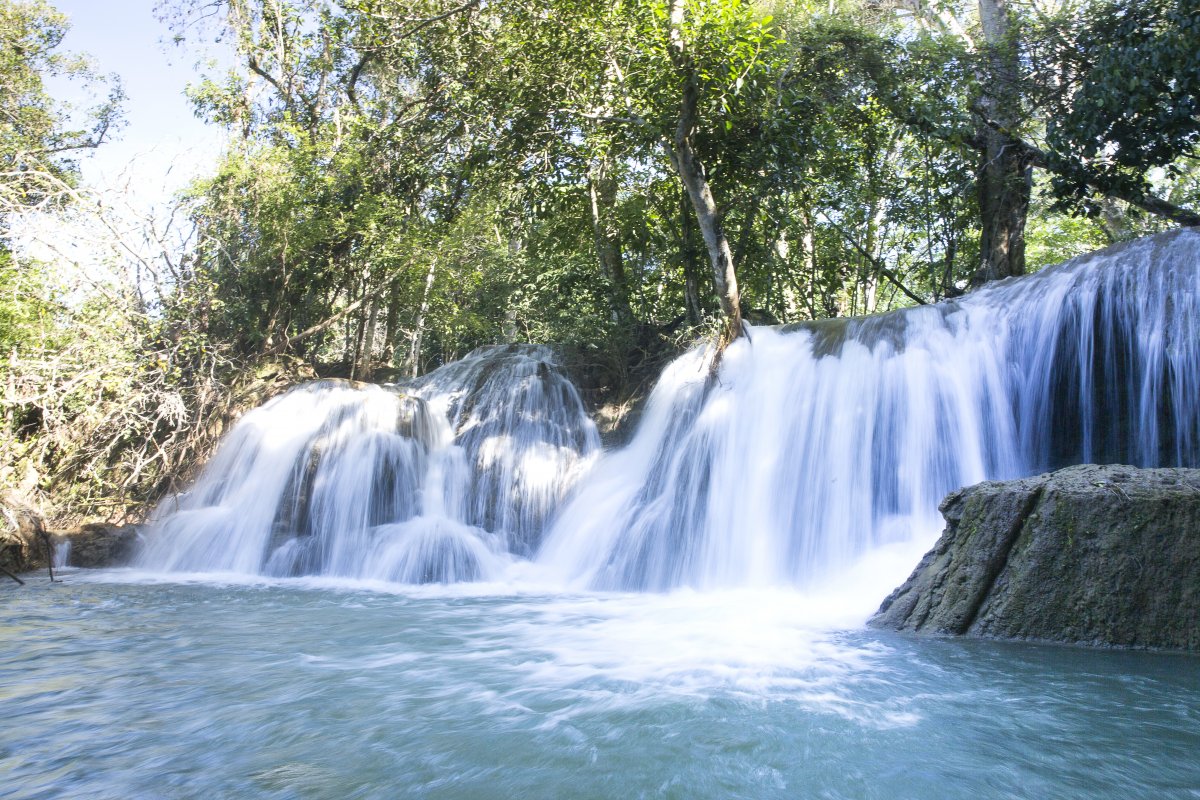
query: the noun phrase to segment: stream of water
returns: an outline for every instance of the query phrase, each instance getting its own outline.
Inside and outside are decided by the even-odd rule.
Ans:
[[[855,613],[792,590],[654,594],[524,593],[493,585],[416,587],[343,585],[320,579],[226,581],[67,570],[64,584],[0,587],[6,613],[0,638],[0,797],[35,798],[641,798],[1200,798],[1200,667],[1194,657],[891,635],[855,626]]]

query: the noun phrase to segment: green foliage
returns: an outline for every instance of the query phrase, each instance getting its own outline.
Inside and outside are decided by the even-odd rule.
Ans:
[[[1057,32],[1058,53],[1068,91],[1059,97],[1055,114],[1048,121],[1047,142],[1053,152],[1056,170],[1052,188],[1067,203],[1081,203],[1086,211],[1097,213],[1096,191],[1115,190],[1136,196],[1149,193],[1148,169],[1162,166],[1174,177],[1184,170],[1179,158],[1195,154],[1200,138],[1200,4],[1196,0],[1105,0],[1087,5],[1082,23],[1072,38]]]
[[[1049,206],[1055,201],[1046,180],[1036,185],[1035,206],[1026,230],[1027,246],[1027,258],[1030,271],[1034,271],[1112,244],[1114,239],[1121,238],[1116,231],[1107,230],[1099,220],[1077,215],[1066,215],[1050,213]]]
[[[966,35],[977,23],[952,24],[955,4],[917,4],[907,17],[855,2],[687,0],[677,31],[671,25],[671,5],[661,0],[516,0],[504,3],[374,0],[333,5],[315,0],[227,0],[189,5],[193,11],[219,10],[240,59],[230,73],[206,77],[191,89],[198,110],[238,135],[215,177],[195,187],[193,208],[203,236],[181,290],[204,296],[181,304],[207,319],[205,333],[246,355],[289,351],[326,370],[360,377],[428,369],[481,344],[514,338],[596,344],[617,354],[650,336],[669,338],[717,308],[700,236],[670,157],[690,80],[696,87],[692,140],[734,252],[744,309],[753,320],[782,322],[875,311],[960,292],[980,261],[979,99],[986,91],[1011,103],[1012,134],[1038,140],[1054,107],[1059,131],[1086,123],[1089,92],[1111,96],[1100,77],[1121,72],[1119,65],[1084,69],[1110,41],[1138,38],[1106,18],[1102,3],[1040,21],[1023,11],[1010,20],[1022,70],[1008,87],[986,86],[991,53]],[[1034,265],[1096,243],[1102,229],[1071,222],[1043,204],[1029,227]],[[1163,0],[1133,15],[1157,31],[1126,59],[1155,48],[1176,66],[1189,66],[1180,33],[1162,28],[1180,12]],[[1160,130],[1167,99],[1147,96],[1133,128],[1160,131],[1165,157],[1185,146],[1194,117],[1172,116],[1175,129]],[[1054,97],[1049,76],[1069,66],[1077,88]],[[1055,41],[1086,49],[1073,62]]]
[[[122,91],[116,77],[102,79],[94,73],[86,59],[58,50],[67,29],[66,18],[43,0],[0,0],[0,215],[65,199],[77,171],[71,156],[101,143],[117,120]],[[44,82],[51,77],[65,77],[95,92],[107,91],[107,98],[81,113],[72,113],[72,109],[48,96]]]
[[[63,308],[57,294],[49,284],[42,270],[17,263],[10,252],[0,250],[0,354],[6,355],[33,342],[42,342],[57,346],[63,334],[57,321]]]

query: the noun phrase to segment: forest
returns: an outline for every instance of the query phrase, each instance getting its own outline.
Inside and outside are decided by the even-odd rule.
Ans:
[[[1200,4],[1195,0],[611,0],[168,0],[160,8],[164,29],[184,53],[220,45],[231,55],[185,87],[196,111],[227,142],[218,162],[174,200],[168,227],[118,225],[79,180],[79,161],[120,133],[121,84],[61,45],[69,22],[45,0],[1,0],[0,10],[0,340],[4,386],[0,487],[57,521],[124,520],[190,477],[234,417],[285,385],[315,376],[382,382],[417,376],[490,343],[527,342],[561,346],[597,403],[637,396],[665,361],[699,338],[728,342],[750,327],[854,316],[944,300],[1115,242],[1200,221]],[[21,232],[33,216],[68,219],[85,211],[102,217],[104,277],[81,279],[70,259],[39,256],[22,246]],[[87,110],[69,109],[50,87],[65,78],[90,88],[96,100]]]

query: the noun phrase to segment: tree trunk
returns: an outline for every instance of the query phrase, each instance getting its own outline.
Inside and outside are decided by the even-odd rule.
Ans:
[[[1025,228],[1032,188],[1032,179],[1029,161],[1019,148],[1013,146],[1009,138],[993,126],[979,122],[977,133],[984,146],[977,184],[981,219],[980,265],[970,282],[974,286],[1025,272]],[[978,103],[984,117],[997,123],[999,128],[1006,131],[1015,130],[1019,103],[1016,88],[1017,68],[1016,51],[1009,32],[1007,0],[979,0],[980,17],[987,57],[986,75],[981,76],[984,89]]]
[[[691,147],[690,135],[677,136],[672,153],[672,161],[686,188],[708,253],[715,289],[720,307],[727,323],[727,332],[731,340],[741,335],[740,293],[738,287],[733,256],[723,227],[722,220],[703,170]]]
[[[700,298],[700,274],[697,263],[698,257],[692,211],[686,188],[680,194],[681,257],[684,279],[685,301],[688,322],[692,326],[698,326],[701,322],[703,310]]]
[[[1032,192],[1032,177],[1030,167],[1006,138],[994,130],[980,132],[987,143],[978,181],[981,222],[980,266],[970,281],[976,287],[989,281],[1025,274],[1025,226]]]
[[[400,296],[400,280],[396,278],[390,282],[388,289],[387,307],[384,319],[384,347],[381,357],[381,363],[385,364],[394,369],[400,369],[399,358],[398,336],[400,327],[400,318],[402,310]]]
[[[1102,197],[1099,201],[1100,211],[1099,228],[1111,244],[1128,238],[1132,235],[1129,221],[1117,201],[1110,197]]]
[[[817,319],[817,304],[819,289],[819,272],[816,252],[815,229],[815,221],[811,213],[806,210],[803,214],[804,226],[802,240],[803,256],[808,283],[806,298],[808,314],[808,319]]]
[[[505,313],[505,318],[501,328],[501,334],[503,341],[508,342],[516,341],[518,330],[518,320],[515,306],[509,301]],[[517,229],[509,234],[508,243],[508,252],[515,272],[517,261],[521,256],[524,247],[524,241]]]
[[[350,354],[349,365],[349,380],[357,380],[357,371],[361,358],[361,353],[365,331],[366,324],[364,314],[361,313],[355,316],[355,323],[353,327],[353,348]]]
[[[425,320],[428,310],[432,289],[436,275],[436,259],[431,261],[427,273],[422,296],[422,301],[417,314],[412,335],[409,359],[409,369],[411,377],[415,378],[419,376],[420,358]]]
[[[358,283],[360,298],[360,312],[357,317],[353,338],[353,349],[349,361],[349,376],[351,380],[360,380],[360,370],[363,360],[363,351],[367,346],[366,337],[368,332],[369,322],[374,304],[371,295],[371,270],[369,265],[363,267]]]
[[[598,261],[610,282],[612,311],[617,321],[626,329],[631,325],[633,318],[623,260],[622,246],[619,229],[615,216],[617,184],[611,175],[611,162],[607,158],[593,165],[589,173],[589,191],[591,218]]]
[[[802,319],[802,309],[804,304],[803,293],[800,283],[803,278],[799,271],[791,269],[790,263],[791,253],[791,244],[788,240],[786,230],[780,227],[771,246],[771,256],[773,263],[773,272],[781,276],[776,305],[780,322],[791,323]]]
[[[880,234],[885,218],[885,211],[881,197],[877,195],[871,201],[867,223],[866,237],[864,242],[865,256],[864,269],[862,274],[863,314],[873,314],[877,307],[879,272],[878,266],[882,263],[879,251]]]
[[[702,164],[693,148],[692,139],[696,127],[699,102],[699,85],[695,67],[687,50],[682,31],[685,0],[670,0],[670,35],[672,60],[676,68],[685,78],[678,122],[673,140],[669,145],[671,160],[685,187],[708,252],[717,297],[726,322],[726,341],[732,341],[743,333],[738,286],[733,255],[723,227],[722,216],[715,201]]]
[[[372,365],[373,350],[378,314],[377,315],[378,304],[374,297],[369,297],[360,320],[360,326],[351,373],[351,380],[370,380],[373,372]]]

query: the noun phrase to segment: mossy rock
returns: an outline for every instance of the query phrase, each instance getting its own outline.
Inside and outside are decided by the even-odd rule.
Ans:
[[[886,599],[869,624],[878,627],[929,633],[1060,642],[1134,648],[1200,651],[1200,470],[1081,465],[1030,478],[1003,482],[987,482],[950,494],[940,507],[948,523],[943,535],[906,582]]]

